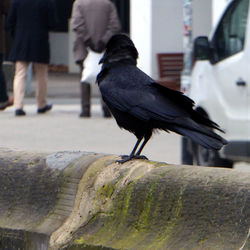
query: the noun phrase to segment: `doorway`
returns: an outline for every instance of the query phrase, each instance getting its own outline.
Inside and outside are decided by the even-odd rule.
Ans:
[[[130,0],[112,0],[116,6],[117,10],[121,23],[122,28],[122,32],[128,33],[129,35],[130,31]]]

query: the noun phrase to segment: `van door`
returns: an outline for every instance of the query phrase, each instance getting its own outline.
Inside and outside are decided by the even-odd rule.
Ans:
[[[223,124],[226,130],[230,130],[230,136],[229,140],[237,140],[237,138],[246,138],[246,140],[250,140],[250,131],[249,127],[250,123],[249,116],[250,104],[249,99],[250,77],[250,58],[248,54],[249,48],[247,48],[247,28],[249,4],[249,0],[234,0],[229,6],[220,21],[212,38],[211,43],[213,58],[213,75],[217,80],[219,95],[222,100],[224,109],[227,119],[226,118],[227,124]]]

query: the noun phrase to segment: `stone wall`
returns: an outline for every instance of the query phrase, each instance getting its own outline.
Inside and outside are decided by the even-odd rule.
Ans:
[[[227,169],[170,165],[164,163],[141,160],[134,160],[121,165],[116,162],[117,156],[83,152],[59,152],[51,154],[45,153],[22,152],[0,149],[0,249],[30,249],[34,250],[57,249],[160,249],[250,249],[250,173]]]

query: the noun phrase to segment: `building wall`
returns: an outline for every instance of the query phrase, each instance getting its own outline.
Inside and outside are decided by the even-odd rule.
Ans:
[[[162,52],[172,53],[177,52],[183,52],[183,0],[130,0],[130,34],[139,52],[139,58],[138,65],[141,69],[154,78],[158,78],[156,54]],[[209,35],[212,27],[219,17],[224,8],[231,0],[192,0],[193,8],[193,38],[194,38],[200,35]],[[77,72],[79,71],[74,63],[72,49],[74,38],[74,34],[71,32],[67,33],[52,33],[50,38],[51,44],[51,64],[61,64],[69,66],[69,72]]]
[[[192,19],[193,17],[193,38],[203,35],[209,35],[210,31],[211,33],[212,25],[212,4],[211,0],[193,0],[192,5],[193,3]],[[217,2],[219,1],[221,0],[217,0]]]
[[[152,77],[157,78],[158,76],[158,70],[156,54],[164,52],[167,53],[183,52],[183,41],[182,43],[183,35],[183,23],[182,0],[168,1],[156,0],[152,0],[152,34]]]
[[[157,53],[165,52],[167,53],[182,52],[184,51],[183,44],[183,0],[174,0],[176,1],[168,0],[133,0],[130,2],[131,6],[131,36],[137,47],[140,54],[138,65],[141,69],[154,78],[158,78],[158,69],[156,57]],[[208,35],[210,32],[212,24],[211,4],[211,0],[193,0],[193,37],[200,35]]]
[[[131,37],[134,43],[138,50],[139,54],[138,67],[144,70],[147,74],[152,75],[152,39],[153,41],[152,34],[152,0],[130,0],[130,31]]]
[[[50,64],[59,65],[68,65],[69,59],[68,49],[69,45],[69,34],[65,32],[50,32],[50,41],[51,53],[51,57]]]

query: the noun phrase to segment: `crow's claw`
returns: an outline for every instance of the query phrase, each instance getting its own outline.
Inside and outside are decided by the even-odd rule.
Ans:
[[[129,158],[129,155],[121,155],[119,156],[123,159],[125,159]]]
[[[122,155],[121,158],[122,158],[121,160],[117,160],[118,163],[122,164],[133,159],[140,159],[147,160],[149,159],[145,156],[141,155],[127,156],[129,155]]]
[[[133,157],[126,155],[128,156],[124,155],[120,157],[123,158],[121,160],[117,160],[118,163],[122,164],[126,162],[131,160]]]
[[[136,155],[132,158],[137,159],[149,160],[148,159],[146,156],[142,155]]]

